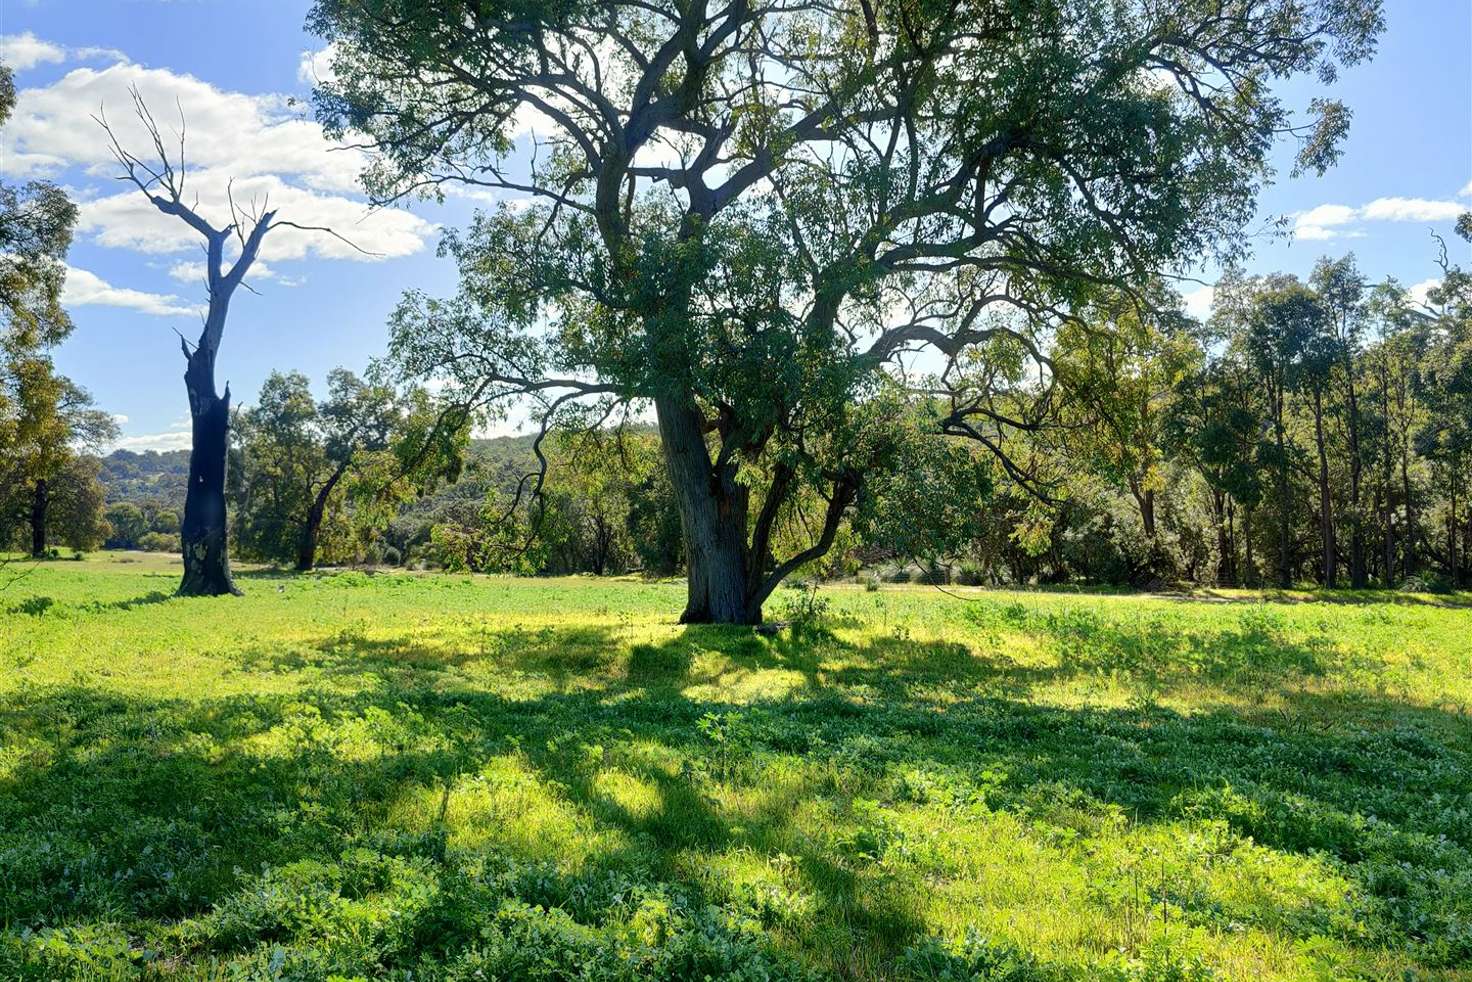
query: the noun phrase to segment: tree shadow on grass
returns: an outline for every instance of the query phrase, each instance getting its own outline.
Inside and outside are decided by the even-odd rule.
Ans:
[[[1438,711],[1368,700],[1358,708],[1380,726],[1297,724],[1336,716],[1332,697],[1298,693],[1295,717],[1039,706],[1017,699],[927,700],[937,678],[1010,671],[951,644],[907,652],[898,639],[851,647],[828,635],[766,639],[734,629],[691,628],[664,642],[624,647],[610,631],[584,628],[496,632],[472,651],[433,650],[412,639],[336,634],[312,643],[313,667],[332,677],[364,676],[355,692],[322,689],[194,700],[137,699],[75,684],[0,697],[0,730],[9,765],[0,774],[0,923],[8,933],[59,925],[127,924],[177,960],[248,959],[270,944],[301,952],[334,951],[343,904],[380,904],[393,918],[366,922],[342,966],[357,972],[419,969],[424,956],[457,957],[503,928],[499,906],[511,902],[563,910],[588,932],[623,931],[641,915],[630,897],[680,896],[689,911],[715,906],[816,968],[852,976],[892,975],[899,953],[933,930],[925,897],[947,874],[902,827],[905,814],[984,827],[1005,813],[1061,863],[1079,861],[1065,837],[1107,837],[1112,815],[1139,829],[1181,827],[1182,839],[1218,824],[1245,841],[1315,864],[1326,857],[1351,886],[1359,932],[1334,933],[1337,913],[1309,903],[1291,918],[1270,907],[1171,888],[1176,917],[1212,931],[1257,920],[1298,942],[1327,931],[1353,954],[1453,966],[1466,945],[1455,884],[1472,877],[1472,829],[1462,803],[1472,799],[1472,742],[1453,738],[1468,722]],[[791,669],[807,681],[781,700],[746,703],[688,697],[701,652],[720,651],[742,670]],[[476,661],[505,657],[558,686],[521,699],[495,695],[458,673]],[[887,667],[897,699],[864,697]],[[833,654],[873,661],[873,668],[823,669]],[[555,652],[606,651],[581,669]],[[383,866],[370,886],[353,886],[362,864]],[[598,673],[579,688],[561,687],[577,671]],[[521,914],[550,931],[553,914]],[[723,874],[734,863],[756,880]]]

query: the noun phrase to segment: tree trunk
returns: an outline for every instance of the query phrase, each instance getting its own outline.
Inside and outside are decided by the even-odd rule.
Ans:
[[[1153,489],[1141,490],[1139,484],[1134,478],[1130,478],[1130,487],[1132,494],[1136,501],[1143,528],[1148,538],[1153,540],[1156,536],[1155,505],[1155,493]]]
[[[1351,487],[1350,491],[1351,519],[1350,570],[1352,589],[1364,589],[1369,585],[1366,570],[1366,553],[1363,516],[1361,510],[1363,463],[1361,451],[1357,392],[1354,383],[1354,368],[1352,358],[1346,358],[1344,370],[1346,374],[1348,427],[1351,461]]]
[[[44,478],[36,479],[33,491],[30,513],[31,539],[31,554],[33,558],[43,558],[46,553],[46,521],[49,502],[49,490],[47,482]]]
[[[1459,565],[1457,553],[1457,474],[1455,464],[1450,469],[1449,492],[1448,543],[1448,574],[1450,582],[1454,588],[1460,585],[1459,580]]]
[[[184,571],[178,594],[182,596],[212,596],[241,593],[232,580],[229,564],[227,520],[225,494],[225,474],[229,427],[229,386],[222,397],[215,392],[213,350],[202,344],[190,354],[185,379],[191,409],[192,431],[189,477],[181,535]]]
[[[1254,556],[1251,520],[1252,516],[1252,508],[1244,508],[1243,517],[1244,569],[1243,582],[1245,586],[1254,587],[1258,585],[1259,577]]]
[[[760,624],[761,615],[760,599],[753,605],[747,589],[747,551],[746,547],[748,491],[734,481],[734,473],[717,475],[709,455],[698,411],[692,403],[673,396],[662,396],[654,400],[665,459],[681,519],[687,558],[687,603],[679,623]]]
[[[1284,429],[1281,389],[1276,397],[1275,420],[1276,444],[1279,456],[1277,479],[1278,503],[1278,586],[1286,590],[1292,586],[1291,547],[1291,520],[1286,441]]]
[[[1314,394],[1315,438],[1319,464],[1319,511],[1322,552],[1322,571],[1323,583],[1326,588],[1333,589],[1337,584],[1337,561],[1326,446],[1323,423],[1322,393],[1316,388]]]
[[[1215,489],[1211,491],[1217,543],[1217,563],[1215,575],[1216,586],[1229,587],[1235,586],[1235,577],[1233,569],[1235,549],[1231,542],[1228,526],[1227,507],[1224,492]]]
[[[343,475],[345,468],[339,468],[329,478],[315,497],[307,515],[296,565],[296,569],[303,572],[313,570],[315,563],[315,555],[318,545],[321,524],[324,518],[326,506],[331,494]]]

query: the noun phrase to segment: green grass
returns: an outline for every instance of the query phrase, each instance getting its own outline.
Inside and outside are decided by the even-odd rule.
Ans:
[[[779,592],[769,614],[800,619],[775,635],[673,624],[684,588],[673,583],[342,573],[303,577],[244,572],[244,599],[173,600],[177,569],[161,556],[115,555],[44,564],[0,594],[0,978],[392,979],[802,977],[954,979],[1472,979],[1472,613],[1467,598],[1217,595],[1186,599],[961,590],[962,600],[922,587]]]

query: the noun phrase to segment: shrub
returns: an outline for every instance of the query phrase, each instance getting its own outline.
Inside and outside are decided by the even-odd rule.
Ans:
[[[138,539],[138,547],[144,551],[157,552],[172,552],[176,553],[181,551],[180,535],[157,532],[147,532]]]
[[[910,576],[911,583],[931,585],[944,585],[950,582],[949,570],[945,567],[938,565],[932,565],[927,568],[916,569]]]
[[[980,586],[986,581],[983,571],[978,567],[970,563],[961,565],[956,577],[956,582],[961,585],[972,586]]]

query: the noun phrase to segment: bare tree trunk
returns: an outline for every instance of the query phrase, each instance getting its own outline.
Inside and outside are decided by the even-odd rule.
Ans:
[[[213,596],[240,593],[231,576],[228,552],[228,536],[225,491],[225,473],[229,426],[229,390],[221,397],[215,392],[213,348],[200,344],[189,356],[185,379],[191,409],[192,433],[189,479],[181,532],[184,572],[178,592],[180,596]]]
[[[47,552],[46,523],[49,502],[49,490],[47,482],[44,478],[38,478],[34,484],[30,513],[31,543],[31,554],[33,558],[43,558]]]

